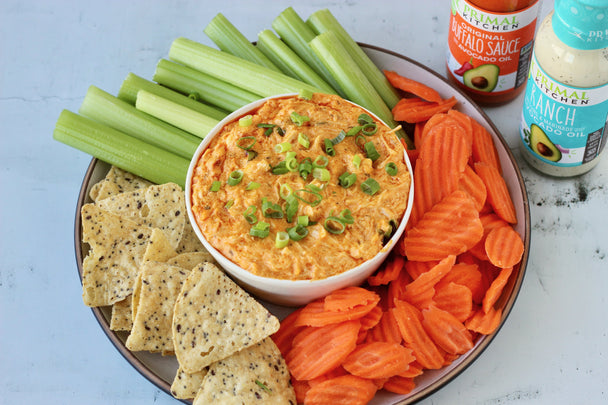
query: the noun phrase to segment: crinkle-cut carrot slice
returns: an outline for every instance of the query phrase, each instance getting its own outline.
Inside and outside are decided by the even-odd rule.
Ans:
[[[392,282],[388,285],[387,297],[387,301],[388,307],[394,307],[394,299],[403,299],[406,286],[413,280],[407,272],[402,271],[397,279]]]
[[[410,393],[416,386],[413,378],[404,377],[400,376],[393,376],[384,383],[383,388],[387,391],[398,394],[404,395]]]
[[[475,172],[471,166],[467,165],[458,183],[458,188],[468,193],[474,201],[477,211],[480,211],[484,208],[487,197],[487,192],[486,187],[483,181]]]
[[[370,330],[367,337],[366,342],[372,342],[377,341],[384,342],[401,344],[402,338],[400,331],[393,314],[391,311],[383,311],[382,317],[377,325]]]
[[[444,99],[439,102],[427,102],[417,97],[401,99],[392,109],[393,118],[397,121],[401,121],[411,123],[426,121],[435,114],[449,111],[452,108],[458,103],[454,96],[448,99]]]
[[[274,334],[271,337],[274,342],[277,346],[282,354],[283,356],[291,349],[291,345],[294,337],[296,335],[300,332],[303,327],[301,326],[297,327],[294,325],[297,318],[301,310],[300,307],[292,312],[288,315],[281,321],[279,330]]]
[[[331,379],[341,376],[349,374],[341,365],[319,376],[309,380],[308,379],[308,383],[311,387]]]
[[[440,262],[438,261],[426,261],[424,262],[407,260],[405,264],[405,269],[412,279],[413,280],[418,278],[422,274],[428,271]]]
[[[365,330],[366,331],[371,329],[377,325],[380,321],[383,315],[383,309],[379,306],[375,306],[369,313],[360,319],[361,326],[361,330]]]
[[[472,158],[474,163],[482,162],[495,168],[499,174],[502,174],[502,169],[497,150],[491,135],[489,131],[478,122],[472,118],[471,122],[472,124],[472,136],[473,140],[472,149]]]
[[[497,215],[493,211],[485,214],[480,214],[480,219],[484,228],[484,235],[480,241],[468,251],[477,258],[481,260],[489,260],[489,259],[486,253],[485,245],[485,241],[488,234],[495,228],[505,226],[509,226],[509,223],[504,220]]]
[[[448,312],[441,309],[435,306],[431,306],[426,309],[422,310],[422,314],[423,318],[422,323],[424,329],[436,344],[448,353],[453,354],[462,354],[473,348],[473,340],[470,332],[461,321]]]
[[[472,139],[473,126],[472,122],[472,118],[468,115],[460,111],[452,109],[447,112],[448,116],[459,122],[459,123],[467,133],[471,134]]]
[[[502,268],[512,267],[521,261],[524,250],[524,245],[521,236],[510,226],[502,226],[491,230],[488,234],[485,240],[485,251],[490,262],[496,266]]]
[[[372,286],[385,285],[397,279],[404,266],[405,262],[405,258],[401,255],[393,254],[386,260],[378,271],[367,279],[368,284]]]
[[[475,263],[456,263],[448,273],[437,284],[436,289],[440,289],[447,284],[452,283],[465,286],[470,290],[472,301],[480,305],[488,285],[484,284],[483,277],[478,265]],[[458,259],[460,261],[460,255]]]
[[[373,381],[363,378],[348,374],[331,379],[325,381],[312,387],[308,391],[304,401],[304,405],[325,405],[329,404],[336,405],[365,405],[372,400],[377,391],[377,387]]]
[[[307,381],[302,381],[292,378],[291,383],[294,389],[297,403],[299,404],[303,404],[307,393],[310,388],[309,382]]]
[[[447,274],[455,263],[456,257],[457,256],[451,255],[442,260],[436,265],[426,272],[423,273],[418,277],[406,286],[403,296],[404,300],[414,305],[419,309],[425,308],[433,303],[433,297],[435,294],[434,286],[438,283],[441,278]]]
[[[309,380],[319,376],[339,366],[355,347],[361,323],[357,320],[342,322],[321,327],[307,328],[294,338],[294,343],[292,348],[285,357],[288,368],[295,379],[300,380]],[[299,335],[305,333],[305,338],[298,339]]]
[[[480,176],[486,186],[487,192],[487,199],[496,214],[506,221],[512,224],[517,223],[517,217],[515,208],[508,188],[504,179],[498,170],[489,164],[479,162],[474,165],[475,172]]]
[[[415,361],[411,363],[410,362],[410,367],[404,372],[400,374],[401,377],[412,378],[414,378],[418,376],[423,374],[424,370],[422,366],[416,361]]]
[[[395,300],[395,307],[390,309],[393,313],[406,346],[411,348],[417,361],[423,368],[430,369],[438,369],[442,367],[444,360],[443,354],[436,345],[422,326],[422,315],[418,309],[405,301]]]
[[[483,311],[487,313],[494,305],[498,301],[509,278],[513,272],[513,266],[508,268],[502,268],[500,272],[496,278],[492,282],[490,286],[487,290],[483,299],[482,303],[482,307]]]
[[[415,123],[414,127],[414,131],[413,135],[414,143],[415,150],[419,150],[422,141],[422,137],[424,129],[424,128],[428,122],[428,121],[424,122],[419,122]]]
[[[380,298],[376,293],[364,288],[356,286],[349,286],[332,292],[324,298],[324,309],[327,311],[337,312],[339,311],[352,310],[357,307],[362,306],[367,306],[371,304],[372,308],[379,302]]]
[[[357,376],[370,379],[377,379],[388,378],[406,371],[409,367],[409,364],[415,360],[411,349],[405,347],[400,344],[385,342],[369,342],[357,346],[346,358],[342,364],[343,368],[350,373]]]
[[[439,93],[433,88],[418,81],[406,77],[399,74],[394,71],[384,70],[385,76],[392,86],[398,89],[417,96],[427,101],[436,102],[440,102],[442,99]]]
[[[303,307],[294,323],[295,326],[314,326],[318,327],[361,318],[366,315],[378,304],[380,297],[373,292],[359,287],[355,287],[366,292],[356,292],[357,298],[364,304],[351,306],[354,301],[348,296],[349,292],[344,293],[339,290],[325,297],[325,299],[320,299],[309,303]],[[335,294],[328,304],[327,301],[332,294]],[[340,307],[340,302],[344,302],[344,307]],[[338,308],[344,308],[339,311]],[[328,306],[331,310],[327,310]]]
[[[461,322],[464,322],[471,314],[473,310],[473,306],[472,291],[466,286],[454,282],[437,284],[435,288],[435,294],[432,300],[437,307],[448,312]]]
[[[416,125],[423,124],[421,128],[422,129],[419,136],[418,143],[415,143],[416,148],[419,149],[430,131],[432,129],[437,125],[443,122],[447,117],[447,113],[439,113],[433,115],[426,121],[420,123],[416,123]]]
[[[464,191],[456,190],[438,203],[420,219],[414,227],[406,233],[403,242],[407,260],[420,261],[440,260],[449,255],[457,255],[466,251],[476,244],[483,237],[483,228],[478,213],[470,196]]]
[[[498,327],[500,323],[502,316],[502,308],[498,308],[491,307],[488,312],[484,312],[482,309],[478,309],[465,323],[465,326],[470,330],[484,335],[488,335],[494,332]]]
[[[469,129],[451,115],[448,113],[438,113],[429,118],[424,127],[421,136],[421,140],[420,149],[423,149],[423,145],[430,136],[438,132],[441,139],[447,135],[445,134],[454,133],[459,137],[462,138],[466,147],[467,164],[471,162],[472,152],[472,140],[473,142],[472,134]]]

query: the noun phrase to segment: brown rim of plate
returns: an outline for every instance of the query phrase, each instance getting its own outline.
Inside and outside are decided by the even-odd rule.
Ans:
[[[522,197],[525,228],[524,229],[524,254],[520,263],[516,268],[517,277],[511,278],[505,288],[500,302],[503,307],[503,313],[501,321],[498,327],[492,334],[481,336],[473,349],[461,357],[460,362],[451,370],[423,389],[393,404],[403,405],[415,403],[429,396],[450,382],[472,364],[490,344],[504,324],[519,294],[527,266],[530,244],[530,213],[528,196],[524,180],[514,156],[508,145],[497,128],[486,113],[465,93],[451,84],[441,75],[418,62],[398,53],[379,47],[359,42],[360,47],[385,53],[403,60],[420,68],[444,82],[470,103],[472,108],[476,109],[496,135],[493,139],[498,141],[504,149],[517,176],[517,180]],[[108,321],[101,308],[91,308],[93,314],[104,332],[121,355],[141,374],[154,385],[172,397],[171,390],[171,382],[166,381],[125,347],[124,342],[116,332],[111,330]],[[79,277],[82,283],[82,262],[84,258],[82,248],[82,234],[80,212],[82,205],[90,200],[88,194],[92,175],[99,160],[92,158],[83,180],[78,198],[75,216],[74,238],[76,259]],[[192,401],[175,399],[190,405]]]

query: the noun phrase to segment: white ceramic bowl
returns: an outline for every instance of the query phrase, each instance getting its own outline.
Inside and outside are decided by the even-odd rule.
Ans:
[[[291,97],[297,96],[297,94],[284,94],[258,100],[239,109],[230,114],[216,125],[203,140],[194,155],[188,170],[185,188],[185,198],[188,215],[195,232],[205,247],[228,274],[240,285],[255,296],[271,303],[287,306],[296,306],[305,304],[313,300],[324,296],[335,290],[348,286],[359,285],[381,265],[403,233],[411,212],[414,191],[413,174],[410,160],[404,151],[404,158],[412,179],[406,210],[396,231],[381,251],[372,258],[358,266],[340,274],[318,280],[286,280],[264,277],[253,274],[239,266],[227,258],[209,243],[197,225],[191,209],[191,186],[192,176],[200,157],[214,138],[220,133],[224,126],[257,109],[269,99]],[[363,109],[377,120],[383,122],[374,114],[354,103],[350,103]]]

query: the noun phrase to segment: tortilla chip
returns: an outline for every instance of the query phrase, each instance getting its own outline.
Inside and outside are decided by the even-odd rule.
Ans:
[[[148,187],[154,184],[149,181],[125,171],[115,166],[112,166],[104,178],[104,179],[93,185],[89,193],[90,198],[94,201],[100,200],[114,195],[139,189]]]
[[[175,250],[180,244],[186,219],[184,197],[181,187],[173,182],[160,185],[153,185],[147,188],[119,194],[97,201],[96,204],[100,207],[111,212],[137,222],[138,224],[161,229],[167,237],[171,245]]]
[[[147,261],[142,266],[136,281],[133,294],[133,326],[130,334],[126,341],[126,347],[132,351],[170,352],[174,351],[172,329],[173,308],[178,295],[186,278],[190,272],[179,267],[153,261]]]
[[[178,399],[194,399],[202,384],[204,378],[208,371],[208,367],[201,371],[194,373],[187,373],[180,367],[179,367],[171,386],[171,392],[174,397]]]
[[[296,405],[295,391],[290,381],[290,374],[285,362],[278,348],[271,338],[267,338],[256,344],[242,350],[225,359],[219,361],[209,366],[209,370],[192,405],[213,404],[287,404]]]
[[[192,271],[186,280],[175,304],[173,323],[173,333],[176,355],[179,363],[187,373],[191,373],[199,371],[216,361],[220,360],[244,348],[251,346],[276,332],[280,326],[278,319],[226,275],[214,264],[204,261]]]
[[[167,260],[167,263],[186,269],[191,270],[195,268],[198,265],[203,262],[210,262],[215,263],[215,261],[211,254],[206,251],[200,251],[198,252],[188,252],[179,254]]]
[[[83,292],[83,300],[86,305],[91,307],[111,305],[128,297],[133,291],[133,285],[144,256],[152,231],[149,227],[139,225],[132,221],[106,211],[93,204],[84,204],[81,210],[83,243],[89,243],[90,249],[88,254],[83,261],[83,272],[82,276]]]
[[[123,300],[117,302],[112,305],[112,309],[110,323],[110,329],[114,331],[130,331],[132,327],[132,308],[131,304],[132,300],[132,294]]]
[[[167,238],[164,232],[157,228],[152,228],[152,230],[149,242],[143,258],[144,261],[154,261],[165,262],[178,255]]]
[[[199,239],[194,230],[188,218],[186,218],[186,222],[180,244],[177,249],[177,253],[195,252],[202,251],[206,251],[204,246]],[[185,205],[183,210],[186,210]]]

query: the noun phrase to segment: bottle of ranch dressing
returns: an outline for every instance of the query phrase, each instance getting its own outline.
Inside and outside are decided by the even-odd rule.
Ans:
[[[548,175],[563,177],[580,175],[590,170],[598,163],[608,136],[608,0],[555,0],[555,9],[542,22],[537,33],[526,87],[520,132],[523,143],[522,154],[531,166]]]

